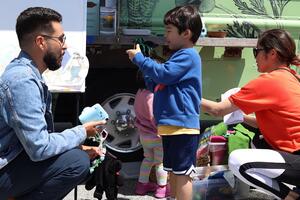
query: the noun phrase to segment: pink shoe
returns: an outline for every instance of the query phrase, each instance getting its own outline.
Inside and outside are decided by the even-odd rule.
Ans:
[[[154,196],[157,198],[164,198],[170,196],[170,187],[168,183],[166,186],[158,186],[155,192]]]
[[[157,186],[155,183],[150,182],[146,183],[142,183],[138,182],[136,186],[135,193],[139,195],[144,195],[149,192],[154,192],[156,190]]]

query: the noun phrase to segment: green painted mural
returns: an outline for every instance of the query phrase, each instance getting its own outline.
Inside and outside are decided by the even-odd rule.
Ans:
[[[273,12],[272,15],[269,14],[266,9],[265,2],[264,0],[250,0],[249,3],[250,5],[247,4],[246,1],[238,0],[232,0],[236,3],[235,4],[243,14],[258,15],[274,18],[272,17],[279,18],[280,18],[286,5],[291,1],[289,0],[269,0],[269,2],[271,6]]]
[[[246,15],[250,15],[268,18],[275,19],[281,18],[282,16],[283,11],[285,7],[290,1],[291,0],[269,0],[269,2],[265,2],[264,0],[251,0],[247,3],[246,1],[238,0],[233,0],[235,5],[241,13],[242,14]],[[239,21],[234,21],[233,25],[231,25],[227,24],[227,29],[225,29],[228,33],[228,37],[247,38],[257,38],[258,35],[261,31],[256,25],[246,20],[241,23],[237,22]],[[265,5],[269,3],[272,10],[272,13],[268,13],[268,12]],[[216,7],[223,10],[225,6],[224,5],[220,5]],[[241,15],[235,15],[236,18],[241,17]],[[228,13],[230,14],[234,14],[233,11],[232,13]],[[281,28],[283,27],[279,27],[277,28]]]
[[[153,10],[155,9],[155,6],[157,1],[155,0],[129,0],[127,1],[128,17],[128,26],[133,27],[149,27],[152,25],[151,22]]]
[[[122,24],[127,24],[128,27],[140,28],[143,27],[149,27],[153,24],[151,22],[153,12],[156,7],[158,0],[128,0],[126,1],[121,1],[121,19],[120,19]],[[206,13],[212,11],[215,7],[215,0],[175,0],[175,4],[172,5],[177,6],[185,5],[189,4],[194,5],[199,8],[200,13]]]
[[[166,0],[130,0],[126,1],[120,1],[120,23],[122,27],[137,28],[147,28],[151,29],[153,34],[161,35],[163,30],[162,18],[166,11],[173,7],[182,5],[191,4],[199,8],[199,10],[206,24],[208,31],[214,30],[227,31],[227,37],[248,38],[256,38],[261,31],[268,28],[288,28],[295,25],[286,22],[285,20],[289,20],[294,18],[298,15],[293,8],[290,7],[291,4],[300,6],[299,1],[291,0],[234,0],[230,1],[218,0],[180,0],[168,1],[166,4]]]

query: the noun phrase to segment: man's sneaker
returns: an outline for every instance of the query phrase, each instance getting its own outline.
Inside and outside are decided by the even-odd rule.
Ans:
[[[154,195],[156,198],[164,198],[170,196],[170,187],[168,183],[167,185],[163,186],[157,186],[157,188]]]
[[[138,182],[136,186],[135,193],[139,195],[144,195],[149,192],[153,192],[156,191],[157,185],[154,183],[150,182],[146,183],[142,183]]]

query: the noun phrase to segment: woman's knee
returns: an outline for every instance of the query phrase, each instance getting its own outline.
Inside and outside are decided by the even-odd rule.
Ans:
[[[239,150],[234,150],[234,151],[230,153],[228,160],[228,165],[230,170],[235,171],[239,169],[239,167],[243,164],[241,158],[243,158],[245,156],[244,153],[244,149],[237,149]]]

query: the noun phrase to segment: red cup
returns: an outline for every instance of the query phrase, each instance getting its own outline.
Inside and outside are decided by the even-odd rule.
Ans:
[[[210,142],[209,144],[209,148],[211,163],[211,165],[220,165],[225,164],[225,160],[227,157],[227,143],[223,142]]]

